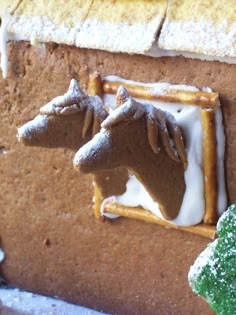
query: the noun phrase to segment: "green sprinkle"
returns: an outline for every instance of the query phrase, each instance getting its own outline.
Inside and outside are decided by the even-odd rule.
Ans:
[[[217,231],[218,239],[208,245],[206,249],[199,255],[194,264],[190,269],[188,277],[189,283],[193,291],[204,298],[215,312],[220,315],[232,315],[236,314],[236,204],[232,204],[220,218],[217,225]]]

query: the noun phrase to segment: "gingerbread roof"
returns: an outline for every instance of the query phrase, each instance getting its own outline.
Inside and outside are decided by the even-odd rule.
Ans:
[[[213,56],[232,57],[236,57],[236,0],[227,0],[223,1],[219,0],[197,0],[193,1],[185,0],[172,0],[168,8],[165,20],[162,26],[161,33],[158,42],[159,47],[169,50],[184,51],[209,55]]]
[[[201,0],[192,1],[186,0],[132,0],[67,0],[66,6],[64,0],[52,0],[48,1],[40,0],[35,1],[25,0],[1,0],[0,9],[0,14],[5,20],[6,27],[8,32],[19,34],[20,38],[27,39],[32,41],[53,42],[87,48],[107,50],[107,51],[155,55],[157,50],[159,55],[174,53],[181,54],[190,53],[221,58],[229,58],[236,57],[236,0],[211,0],[207,1]]]

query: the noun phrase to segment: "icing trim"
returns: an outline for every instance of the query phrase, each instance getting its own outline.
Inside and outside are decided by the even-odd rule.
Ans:
[[[0,48],[1,62],[0,66],[1,66],[3,80],[4,79],[7,77],[7,67],[8,63],[7,48],[7,43],[9,34],[7,30],[8,19],[7,15],[3,17],[1,17],[0,37]]]
[[[5,254],[1,248],[0,249],[0,263],[2,263],[3,262],[5,258]]]

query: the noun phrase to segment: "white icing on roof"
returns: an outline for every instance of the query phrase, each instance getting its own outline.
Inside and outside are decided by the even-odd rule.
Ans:
[[[59,25],[53,24],[47,17],[41,16],[12,16],[7,26],[8,30],[13,33],[21,33],[21,37],[29,39],[31,41],[35,39],[45,42],[50,42],[61,43],[79,47],[105,50],[113,52],[140,53],[144,53],[150,50],[155,40],[158,27],[161,22],[161,18],[157,17],[148,24],[144,24],[138,23],[130,25],[125,23],[121,24],[115,24],[108,22],[101,22],[97,20],[86,20],[84,24],[80,23],[73,27],[69,27],[63,24]]]
[[[233,21],[232,14],[225,17],[217,11],[225,5],[218,0],[215,7],[207,7],[205,1],[194,3],[196,11],[191,18],[189,15],[191,11],[184,0],[180,4],[176,0],[170,2],[167,10],[165,1],[149,2],[144,5],[144,0],[133,6],[129,3],[129,9],[133,7],[133,12],[125,12],[122,2],[117,1],[116,6],[110,1],[98,1],[91,1],[91,7],[86,2],[77,8],[68,7],[68,13],[63,20],[62,7],[55,8],[55,15],[60,17],[54,20],[52,13],[48,12],[45,5],[42,1],[33,9],[32,4],[23,1],[24,7],[16,10],[7,22],[7,30],[31,41],[52,42],[86,48],[107,50],[113,52],[120,52],[134,54],[146,54],[156,57],[182,55],[189,58],[211,59],[235,64],[236,50],[236,22]],[[235,10],[235,2],[229,0],[224,12]],[[4,3],[2,9],[0,3],[0,15],[3,15]],[[178,19],[174,16],[177,9]]]
[[[169,50],[158,47],[158,43],[156,42],[155,42],[150,51],[147,52],[146,55],[157,58],[164,57],[172,57],[181,56],[186,58],[195,59],[199,59],[205,61],[217,61],[226,63],[231,64],[236,64],[236,58],[234,57],[218,56],[208,55],[201,53],[192,52],[180,50],[173,49]]]
[[[27,39],[31,41],[38,40],[42,42],[51,42],[67,44],[73,46],[75,45],[76,37],[77,33],[78,33],[82,23],[78,23],[76,26],[72,27],[63,24],[59,25],[56,25],[45,16],[17,16],[13,15],[9,21],[7,26],[8,30],[12,33],[17,33],[21,35],[21,38]]]
[[[130,25],[126,23],[119,24],[115,24],[107,22],[101,22],[97,20],[86,20],[82,26],[76,37],[75,46],[79,47],[99,49],[105,50],[113,52],[138,53],[142,54],[150,50],[155,39],[158,28],[161,22],[161,18],[156,16],[150,23],[146,24],[137,23]]]
[[[198,22],[194,21],[186,21],[182,22],[176,21],[170,21],[167,17],[162,27],[160,36],[158,40],[158,47],[169,50],[183,51],[197,53],[213,56],[224,57],[236,57],[236,48],[235,44],[236,32],[236,23],[227,31],[227,20],[223,21],[221,25],[216,25],[211,22],[204,20]]]

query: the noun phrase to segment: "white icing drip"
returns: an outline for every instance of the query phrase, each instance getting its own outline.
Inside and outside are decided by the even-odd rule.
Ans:
[[[22,138],[28,139],[30,140],[35,133],[44,133],[45,129],[48,125],[48,117],[45,115],[39,115],[35,117],[35,118],[24,125],[22,127],[18,128],[18,134],[17,136],[19,141]]]
[[[8,63],[7,50],[8,33],[7,28],[7,24],[8,18],[6,14],[5,16],[1,17],[1,21],[0,36],[0,46],[1,62],[2,76],[4,80],[7,76],[7,67]]]
[[[113,218],[113,214],[105,211],[105,206],[110,203],[114,202],[131,207],[136,207],[140,206],[151,211],[157,216],[163,218],[163,217],[159,209],[159,206],[150,196],[143,185],[139,182],[135,176],[136,175],[129,175],[129,178],[126,185],[126,191],[123,195],[109,197],[105,199],[104,200],[101,206],[100,210],[102,214],[110,218]],[[119,217],[116,215],[114,215],[114,218]]]
[[[184,175],[186,185],[186,189],[180,211],[177,217],[171,222],[178,225],[194,225],[198,223],[202,220],[204,213],[204,209],[205,205],[204,198],[203,175],[202,170],[202,131],[200,119],[200,115],[199,108],[195,107],[194,109],[193,107],[189,110],[185,109],[189,113],[182,113],[185,115],[181,115],[182,111],[176,118],[177,121],[184,131],[186,145],[188,165]]]
[[[2,263],[3,262],[5,258],[5,254],[1,248],[0,249],[0,263]]]
[[[217,61],[230,64],[236,64],[236,59],[235,57],[231,57],[223,56],[225,57],[219,56],[213,56],[201,53],[191,52],[179,50],[170,49],[170,50],[159,48],[156,42],[152,47],[150,51],[144,54],[155,58],[166,57],[178,57],[180,56],[191,59],[199,59],[205,61]]]
[[[218,161],[217,168],[218,188],[218,214],[220,215],[225,211],[227,204],[227,200],[225,182],[224,178],[225,178],[224,162],[225,144],[225,138],[223,124],[223,119],[222,114],[220,109],[219,108],[216,112],[216,125],[217,145],[217,153]]]
[[[198,106],[183,105],[178,103],[167,103],[150,101],[153,105],[174,115],[177,122],[184,131],[187,151],[188,166],[185,172],[186,191],[183,200],[179,215],[171,223],[184,226],[194,225],[202,221],[205,207],[204,195],[202,155],[202,131],[200,114],[200,110]],[[156,215],[162,218],[158,206],[148,194],[143,186],[134,175],[130,177],[127,183],[127,188],[124,194],[115,197],[111,200],[127,206],[135,207],[139,205],[151,211]],[[217,126],[216,131],[217,139],[218,177],[219,190],[218,199],[218,213],[222,213],[226,207],[226,197],[224,175],[224,135],[222,121],[222,115],[219,107],[216,112],[216,122]],[[118,81],[131,84],[148,86],[153,88],[153,93],[159,93],[164,90],[176,90],[200,91],[196,87],[181,85],[173,85],[166,83],[162,83],[144,84],[132,81],[125,80],[114,76],[105,77],[106,80],[114,81]],[[114,108],[115,96],[106,94],[103,99],[107,104]],[[202,89],[207,92],[212,92],[209,88]],[[140,102],[147,103],[144,99]],[[106,204],[109,200],[104,202]]]
[[[119,217],[121,216],[115,214],[106,212],[105,208],[107,204],[114,202],[116,202],[116,197],[114,196],[110,196],[112,197],[105,198],[102,203],[100,207],[100,213],[105,216],[111,219],[115,219]]]

